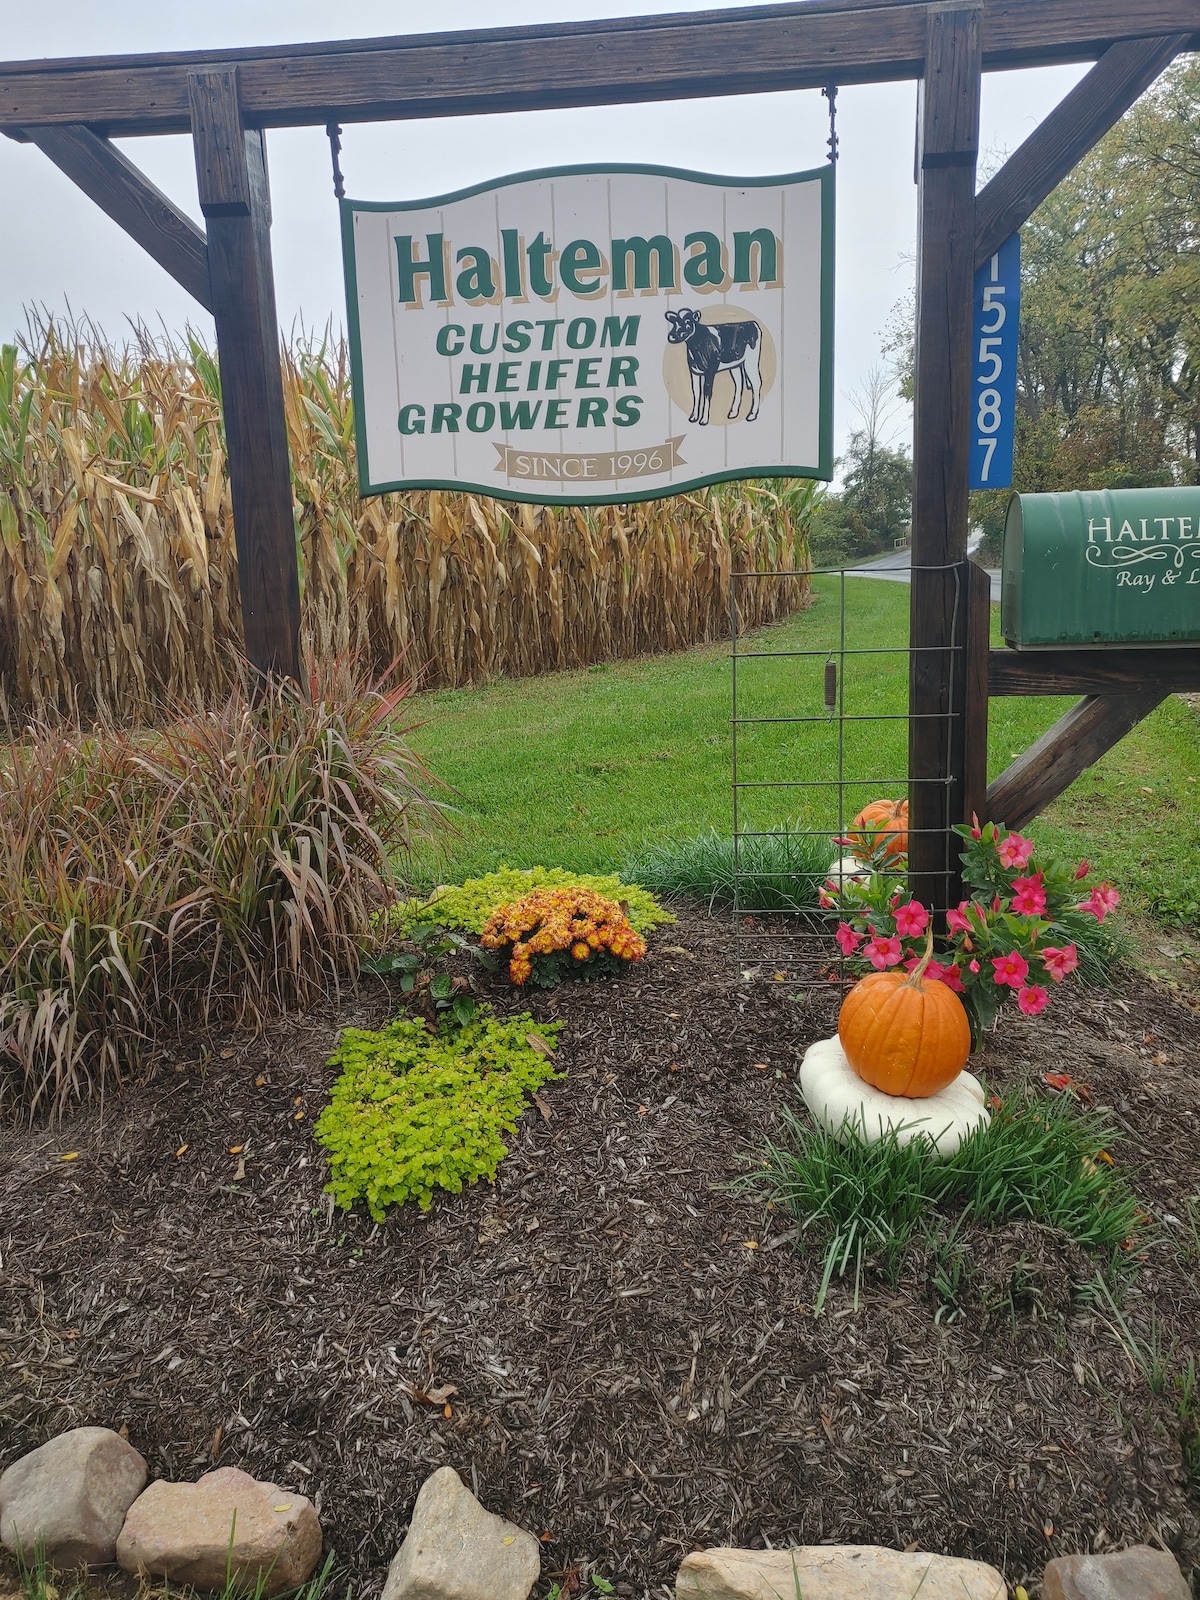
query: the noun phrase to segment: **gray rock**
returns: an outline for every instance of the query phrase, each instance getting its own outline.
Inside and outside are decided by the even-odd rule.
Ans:
[[[452,1468],[442,1467],[425,1481],[415,1503],[409,1531],[390,1567],[382,1600],[526,1600],[540,1574],[540,1548],[536,1537],[483,1508]]]
[[[910,1600],[919,1591],[920,1600],[1005,1600],[1008,1588],[998,1570],[981,1562],[925,1553],[903,1553],[876,1546],[815,1546],[786,1550],[756,1551],[722,1548],[689,1554],[680,1567],[676,1583],[676,1600],[792,1600],[798,1589],[804,1600]]]
[[[116,1557],[122,1568],[131,1573],[161,1577],[202,1590],[225,1588],[227,1567],[243,1586],[252,1589],[262,1578],[262,1594],[270,1597],[303,1584],[310,1577],[322,1553],[322,1535],[316,1510],[306,1497],[258,1480],[235,1468],[220,1468],[191,1483],[155,1482],[132,1504],[117,1542]]]
[[[115,1431],[102,1427],[83,1427],[68,1431],[16,1461],[0,1476],[0,1541],[9,1551],[31,1557],[37,1544],[43,1545],[48,1565],[62,1569],[111,1564],[116,1542],[128,1509],[145,1486],[148,1471],[143,1457]]]
[[[1106,1555],[1080,1554],[1057,1558],[1049,1562],[1043,1575],[1042,1600],[1189,1600],[1191,1591],[1173,1557],[1168,1553],[1140,1545]]]

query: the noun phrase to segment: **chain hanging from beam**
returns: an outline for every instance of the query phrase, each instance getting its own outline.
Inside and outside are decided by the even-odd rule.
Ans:
[[[839,154],[839,142],[836,125],[838,85],[830,84],[822,89],[822,96],[828,100],[829,106],[829,137],[827,142],[829,157],[831,164],[836,164]]]
[[[345,198],[344,175],[340,167],[341,141],[342,127],[335,122],[329,122],[325,128],[330,143],[333,185],[335,196],[339,201]]]

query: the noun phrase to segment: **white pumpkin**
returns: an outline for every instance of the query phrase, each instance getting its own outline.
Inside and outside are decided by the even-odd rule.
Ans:
[[[865,883],[870,877],[870,869],[852,855],[836,859],[829,868],[828,877],[840,888],[845,881],[852,880]]]
[[[981,1084],[971,1073],[963,1071],[939,1094],[924,1098],[891,1096],[865,1083],[853,1070],[836,1035],[813,1044],[805,1053],[800,1072],[801,1095],[818,1124],[837,1139],[853,1133],[868,1143],[878,1142],[889,1130],[894,1130],[899,1144],[907,1144],[922,1136],[933,1144],[935,1159],[948,1159],[973,1129],[990,1121]]]

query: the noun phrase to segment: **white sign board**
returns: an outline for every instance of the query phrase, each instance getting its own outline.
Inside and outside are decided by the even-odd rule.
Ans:
[[[833,169],[780,177],[735,179],[642,166],[571,168],[521,175],[435,199],[393,204],[341,202],[360,486],[363,493],[444,486],[540,503],[620,502],[672,493],[740,476],[832,476]]]

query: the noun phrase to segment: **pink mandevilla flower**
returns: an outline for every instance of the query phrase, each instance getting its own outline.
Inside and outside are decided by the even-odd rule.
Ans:
[[[1057,983],[1061,983],[1067,975],[1079,965],[1077,946],[1073,943],[1065,947],[1045,947],[1041,952],[1047,975]]]
[[[974,974],[978,974],[980,970],[980,964],[978,960],[972,959],[969,964],[969,971]]]
[[[947,926],[950,931],[968,933],[972,930],[969,915],[969,911],[972,903],[966,899],[959,903],[958,909],[947,911]]]
[[[982,838],[982,830],[976,813],[972,811],[971,824],[971,838],[978,840]]]
[[[924,932],[928,922],[928,913],[923,905],[915,900],[911,900],[895,910],[895,919],[897,931],[902,937],[914,937]]]
[[[1018,952],[1014,951],[1002,956],[990,958],[995,971],[994,980],[1000,987],[1005,985],[1018,989],[1024,985],[1029,970],[1027,962]]]
[[[1013,885],[1014,893],[1012,904],[1013,910],[1022,915],[1038,916],[1046,909],[1046,896],[1042,879],[1042,873],[1038,873],[1031,877],[1014,879]]]
[[[1033,1016],[1039,1014],[1048,1005],[1050,997],[1048,991],[1043,987],[1036,985],[1020,988],[1018,995],[1018,1005],[1020,1010],[1027,1015]]]
[[[1016,833],[1010,833],[997,846],[997,854],[1000,861],[1006,868],[1022,870],[1027,865],[1034,848],[1033,842]]]
[[[1080,862],[1075,872],[1074,877],[1076,881],[1081,880],[1087,876],[1090,869],[1090,863],[1085,859]]]
[[[862,953],[876,969],[881,970],[894,966],[900,962],[903,952],[900,939],[894,936],[885,938],[877,936],[868,942],[864,947]]]
[[[1107,915],[1114,911],[1120,903],[1120,895],[1116,888],[1107,883],[1101,883],[1100,887],[1093,889],[1088,899],[1075,908],[1093,915],[1102,922]]]
[[[924,978],[928,981],[942,981],[945,970],[939,962],[930,959],[925,969]],[[903,963],[905,970],[911,972],[919,965],[922,958],[914,954]]]
[[[844,956],[850,956],[855,952],[862,941],[863,935],[857,932],[846,922],[841,922],[837,930],[836,939]]]
[[[964,993],[959,967],[953,963],[943,968],[937,977],[953,992],[960,994]]]

